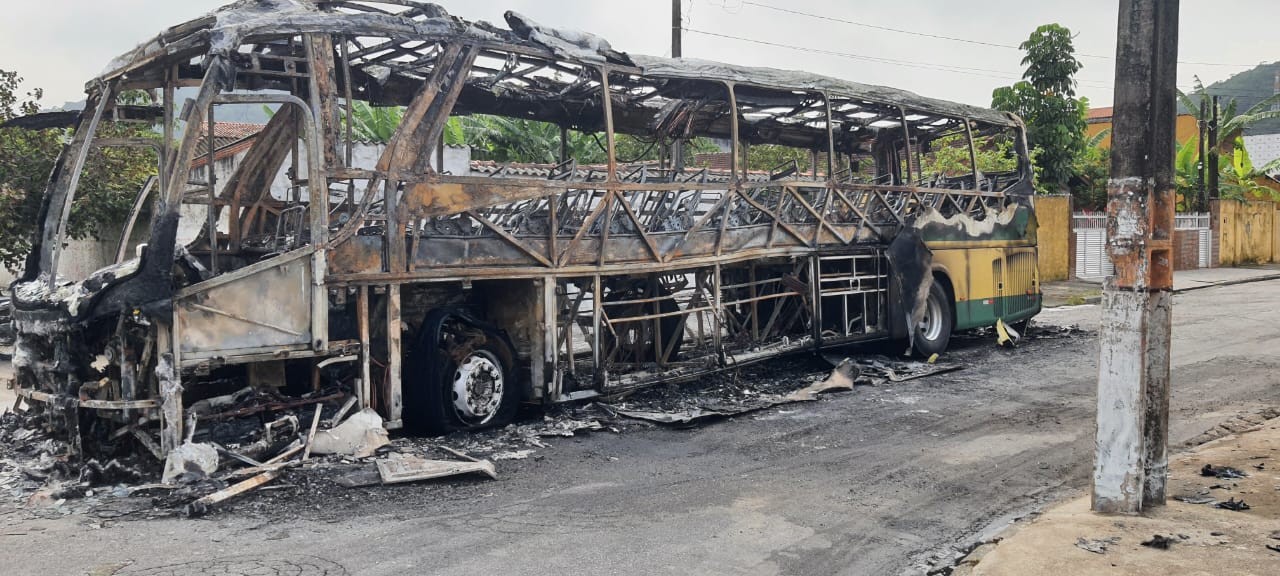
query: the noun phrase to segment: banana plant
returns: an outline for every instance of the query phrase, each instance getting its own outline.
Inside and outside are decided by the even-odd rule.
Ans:
[[[1269,177],[1266,175],[1280,168],[1280,159],[1275,160],[1260,168],[1254,166],[1241,138],[1237,138],[1235,143],[1231,162],[1222,168],[1220,182],[1221,197],[1232,199],[1240,199],[1263,198],[1273,200],[1280,200],[1280,192],[1259,183],[1259,179]]]
[[[1275,94],[1262,100],[1242,113],[1238,113],[1238,102],[1233,98],[1229,100],[1222,107],[1219,114],[1219,146],[1223,155],[1229,155],[1239,137],[1247,127],[1260,121],[1280,117],[1280,109],[1275,105],[1280,104],[1280,94]],[[1186,109],[1187,113],[1195,117],[1198,122],[1207,123],[1212,119],[1212,105],[1206,106],[1202,118],[1201,109],[1201,102],[1211,102],[1212,94],[1208,93],[1197,76],[1193,83],[1194,88],[1190,96],[1179,89],[1177,93],[1180,104]]]

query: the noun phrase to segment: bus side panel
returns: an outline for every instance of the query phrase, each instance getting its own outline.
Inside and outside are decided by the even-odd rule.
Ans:
[[[1005,260],[1006,264],[1006,276],[1004,290],[1005,307],[1003,319],[1007,322],[1016,322],[1035,316],[1041,310],[1041,296],[1039,287],[1037,250],[1033,247],[1006,248]]]
[[[1040,298],[1034,246],[1013,248],[936,249],[933,254],[935,268],[948,276],[952,285],[955,302],[955,330],[962,330],[994,325],[997,319],[1003,318],[1007,322],[1019,321],[1035,315],[1040,309]]]

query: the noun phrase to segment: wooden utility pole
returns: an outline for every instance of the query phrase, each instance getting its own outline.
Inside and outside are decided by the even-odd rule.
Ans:
[[[1149,506],[1165,504],[1167,471],[1167,432],[1169,393],[1173,263],[1172,251],[1175,205],[1173,174],[1176,104],[1176,68],[1179,0],[1120,0],[1115,77],[1111,177],[1108,183],[1108,251],[1116,272],[1104,283],[1097,399],[1097,428],[1092,507],[1097,512],[1134,514]]]

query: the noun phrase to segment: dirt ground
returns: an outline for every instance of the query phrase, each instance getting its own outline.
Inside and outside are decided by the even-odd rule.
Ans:
[[[1270,420],[1258,430],[1217,440],[1171,460],[1168,504],[1137,517],[1095,515],[1090,512],[1088,496],[1054,508],[1000,542],[973,567],[973,576],[1021,576],[1026,574],[1160,576],[1229,574],[1243,576],[1275,575],[1280,564],[1280,419]],[[1249,476],[1225,479],[1202,474],[1205,465],[1234,468]],[[1079,541],[1108,541],[1105,551],[1088,551],[1077,545]],[[1214,503],[1240,501],[1248,503],[1249,510],[1235,511],[1218,508]],[[1158,534],[1173,540],[1166,548],[1142,546]]]
[[[583,574],[921,574],[945,565],[1011,522],[1086,487],[1091,466],[1097,341],[1088,336],[1032,339],[1012,350],[999,349],[987,338],[960,338],[943,360],[967,365],[959,372],[825,396],[820,401],[782,406],[686,429],[640,426],[616,434],[605,431],[552,440],[527,459],[498,462],[499,480],[467,479],[350,489],[295,473],[202,519],[105,517],[0,507],[0,573],[17,575],[290,573],[391,575],[404,573],[542,575]],[[1171,439],[1178,446],[1225,421],[1280,404],[1280,309],[1273,305],[1277,281],[1191,291],[1176,298]],[[1098,307],[1078,306],[1045,311],[1042,323],[1097,328]],[[781,367],[800,380],[827,372],[822,362],[794,361]]]

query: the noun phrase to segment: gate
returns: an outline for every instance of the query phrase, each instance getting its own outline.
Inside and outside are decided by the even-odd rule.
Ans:
[[[1086,214],[1078,213],[1073,215],[1073,230],[1076,236],[1075,251],[1076,256],[1075,265],[1075,276],[1084,279],[1105,277],[1113,274],[1114,270],[1112,263],[1106,253],[1106,230],[1107,216],[1103,214]]]
[[[1095,214],[1075,213],[1073,217],[1073,230],[1076,234],[1075,249],[1075,274],[1077,278],[1088,279],[1102,278],[1113,274],[1114,268],[1106,252],[1106,224],[1107,218],[1105,214]],[[1210,229],[1211,215],[1207,213],[1185,213],[1175,215],[1175,230],[1195,231],[1197,240],[1196,266],[1200,268],[1210,267],[1212,234]]]

